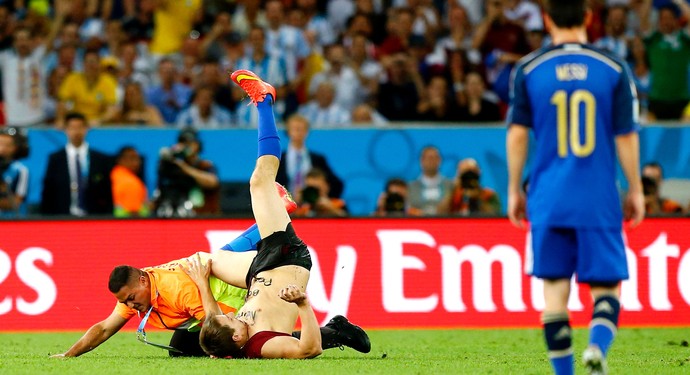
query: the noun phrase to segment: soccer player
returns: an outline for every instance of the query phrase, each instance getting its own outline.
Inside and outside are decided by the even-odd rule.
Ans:
[[[513,72],[510,109],[508,117],[507,150],[509,176],[508,215],[514,225],[524,227],[526,203],[521,191],[521,179],[528,152],[529,130],[533,130],[536,143],[533,156],[527,198],[527,214],[531,227],[533,259],[530,274],[544,280],[545,307],[542,316],[543,330],[550,360],[556,374],[570,374],[574,372],[571,330],[567,306],[572,275],[576,272],[579,282],[589,284],[594,301],[588,346],[583,355],[584,364],[592,375],[606,373],[606,355],[616,333],[620,310],[619,283],[629,277],[622,234],[623,215],[615,181],[616,153],[628,183],[628,191],[624,203],[625,219],[632,219],[631,227],[638,225],[644,217],[643,195],[639,171],[638,105],[631,73],[624,61],[587,45],[585,25],[590,15],[583,0],[551,0],[546,2],[545,22],[553,39],[553,45],[537,51],[521,60]]]
[[[184,268],[199,287],[206,315],[200,335],[201,345],[208,354],[218,357],[269,358],[313,358],[322,352],[317,320],[305,293],[312,263],[307,247],[296,235],[289,217],[281,206],[280,198],[275,187],[281,152],[273,111],[273,103],[276,97],[274,88],[248,70],[237,70],[230,77],[246,92],[258,109],[258,157],[250,181],[252,208],[261,238],[256,256],[251,258],[247,253],[221,252],[214,255],[211,261],[205,264],[198,259],[188,263]],[[209,287],[208,276],[211,272],[220,279],[238,287],[246,287],[248,291],[245,305],[235,314],[224,314],[218,307]],[[299,315],[303,332],[299,339],[289,335]]]

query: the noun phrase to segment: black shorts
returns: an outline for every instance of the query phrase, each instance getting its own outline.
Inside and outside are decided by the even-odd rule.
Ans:
[[[307,247],[301,239],[296,235],[291,223],[289,223],[285,231],[276,232],[259,241],[257,245],[258,252],[250,267],[246,277],[246,284],[249,289],[252,279],[260,272],[277,268],[282,266],[293,265],[302,267],[308,270],[312,268],[312,262]]]

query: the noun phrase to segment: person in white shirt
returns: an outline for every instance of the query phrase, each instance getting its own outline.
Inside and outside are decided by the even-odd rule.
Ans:
[[[43,110],[46,100],[46,84],[48,73],[45,69],[45,59],[52,46],[56,36],[64,21],[64,6],[59,6],[48,36],[41,45],[33,48],[33,35],[29,28],[20,27],[13,32],[13,48],[0,52],[0,70],[2,77],[2,88],[6,120],[7,124],[14,126],[24,126],[42,124],[46,118]]]
[[[351,126],[351,115],[349,111],[345,109],[334,101],[336,91],[333,83],[329,81],[322,81],[318,86],[315,93],[314,99],[303,105],[298,110],[299,113],[308,119],[311,124],[315,127],[323,128],[330,127],[340,127]]]

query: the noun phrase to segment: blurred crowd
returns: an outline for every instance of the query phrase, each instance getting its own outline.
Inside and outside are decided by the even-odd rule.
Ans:
[[[542,18],[541,0],[505,0],[0,0],[0,55],[1,93],[0,122],[16,129],[0,135],[21,148],[21,127],[47,125],[66,130],[68,142],[64,150],[50,158],[48,172],[64,169],[61,176],[46,175],[44,186],[64,184],[63,189],[44,191],[41,212],[78,215],[113,212],[123,215],[189,215],[193,213],[218,213],[218,178],[213,162],[200,158],[201,146],[194,130],[214,128],[243,128],[256,126],[256,113],[245,101],[241,90],[231,85],[226,72],[249,68],[277,88],[276,115],[291,136],[279,178],[303,205],[297,215],[347,215],[347,204],[341,199],[343,184],[322,156],[306,151],[305,141],[309,128],[339,128],[359,125],[380,126],[401,122],[475,125],[502,121],[507,109],[511,68],[520,58],[550,42]],[[690,120],[689,64],[690,60],[690,8],[685,0],[590,0],[592,15],[588,28],[589,40],[627,62],[634,76],[644,120]],[[438,174],[441,152],[431,145],[420,154],[421,176],[413,181],[391,179],[382,193],[374,214],[435,215],[501,214],[496,192],[480,184],[481,168],[472,158],[459,162],[456,176],[446,177]],[[110,125],[176,127],[182,130],[177,144],[161,153],[157,191],[151,195],[141,183],[140,158],[135,148],[123,148],[115,158],[102,158],[83,141],[89,127]],[[0,210],[17,209],[26,193],[26,171],[15,156],[0,162],[5,187],[14,197],[10,205],[1,190]],[[166,186],[184,186],[180,191],[167,191]]]
[[[24,0],[0,1],[0,53],[4,123],[14,125],[54,124],[63,127],[66,112],[75,111],[85,114],[91,125],[123,124],[207,128],[255,126],[255,113],[242,103],[242,92],[229,85],[227,71],[249,68],[274,85],[279,93],[275,109],[282,121],[296,112],[307,118],[314,127],[342,127],[360,123],[382,125],[390,121],[481,123],[501,121],[506,110],[510,73],[513,64],[526,54],[549,43],[542,18],[540,1],[516,0]],[[690,117],[687,64],[690,57],[690,40],[685,30],[690,9],[684,0],[591,0],[592,18],[588,29],[591,42],[627,61],[634,75],[645,115],[652,119],[675,120]]]

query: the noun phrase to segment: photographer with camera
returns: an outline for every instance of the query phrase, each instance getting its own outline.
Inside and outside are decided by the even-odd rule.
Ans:
[[[661,184],[663,179],[663,170],[660,164],[656,162],[651,162],[644,165],[642,169],[642,181],[645,204],[645,210],[647,215],[664,215],[683,214],[683,207],[676,201],[661,196],[660,193]]]
[[[295,216],[319,217],[328,216],[334,216],[343,217],[348,215],[347,208],[343,199],[329,197],[330,187],[325,172],[317,168],[312,168],[306,175],[304,182],[304,187],[298,192],[296,200],[299,206],[294,213]]]
[[[378,197],[376,210],[373,214],[376,216],[399,217],[403,217],[408,215],[417,216],[421,215],[421,212],[413,212],[414,208],[410,208],[408,204],[408,189],[407,182],[400,178],[391,178],[386,183],[385,190]]]
[[[464,216],[477,215],[499,215],[501,208],[500,200],[494,190],[480,186],[480,171],[477,161],[471,158],[461,160],[458,164],[458,172],[452,189],[443,199],[439,205],[439,214],[460,215]]]
[[[220,185],[216,169],[212,162],[199,158],[202,147],[197,132],[190,128],[181,131],[178,137],[178,142],[170,148],[163,148],[160,152],[160,161],[158,169],[158,187],[155,196],[155,212],[157,217],[189,217],[199,215],[214,215],[220,213],[219,189]]]
[[[0,131],[0,217],[6,218],[26,215],[26,206],[24,202],[28,192],[29,173],[27,167],[17,159],[23,158],[28,156],[28,145],[26,137],[15,128],[8,128]]]

